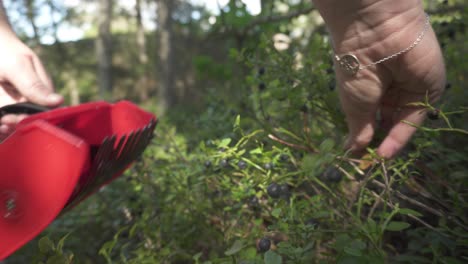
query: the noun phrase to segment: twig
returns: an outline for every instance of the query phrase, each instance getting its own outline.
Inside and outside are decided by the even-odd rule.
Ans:
[[[414,220],[415,220],[422,224],[426,227],[444,236],[449,237],[451,236],[441,232],[434,227],[427,223],[421,219],[413,215],[409,214],[407,216]],[[381,201],[385,201],[386,204],[393,209],[396,207],[390,203],[389,202],[384,200],[381,196],[376,193],[372,191],[371,190],[372,195]]]
[[[296,144],[288,142],[277,137],[272,134],[269,134],[268,137],[273,140],[282,144],[296,149],[300,149],[315,153],[319,152],[309,147]]]
[[[398,191],[394,190],[389,190],[394,193],[395,193],[395,195],[401,199],[406,201],[416,206],[418,206],[422,208],[431,213],[440,217],[444,215],[443,213],[427,206],[424,204],[405,195]],[[376,180],[372,180],[372,184],[373,183],[379,187],[384,188],[384,189],[387,188],[386,185]]]

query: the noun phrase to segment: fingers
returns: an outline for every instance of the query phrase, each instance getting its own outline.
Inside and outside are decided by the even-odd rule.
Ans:
[[[337,79],[341,104],[344,114],[345,114],[349,132],[345,148],[352,151],[356,155],[360,155],[362,150],[366,148],[372,140],[376,126],[376,116],[378,105],[384,89],[383,78],[378,78],[374,73],[368,72],[362,72],[358,78],[347,76],[338,71],[337,74]]]
[[[9,73],[6,77],[9,82],[29,101],[38,104],[50,106],[57,106],[63,102],[63,97],[57,94],[53,93],[53,88],[51,82],[38,58],[34,56],[23,56],[25,57],[18,58],[17,67],[12,67]]]
[[[20,122],[28,116],[24,114],[18,115],[9,114],[4,116],[0,119],[0,124],[10,126],[14,126]]]
[[[14,128],[11,126],[3,124],[0,124],[0,142],[4,140],[9,135],[13,132]]]
[[[400,152],[408,142],[416,131],[418,129],[401,121],[405,120],[418,126],[422,124],[425,118],[425,111],[421,109],[415,108],[410,108],[406,107],[396,112],[396,119],[399,121],[393,125],[379,147],[378,148],[377,153],[382,157],[386,159],[390,159]]]
[[[357,114],[356,115],[347,113],[347,120],[349,131],[349,133],[345,147],[345,148],[350,150],[356,154],[367,147],[371,141],[373,137],[375,129],[375,120],[374,116],[366,113],[361,115]]]

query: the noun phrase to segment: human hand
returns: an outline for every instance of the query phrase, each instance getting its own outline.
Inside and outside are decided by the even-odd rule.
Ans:
[[[54,87],[45,69],[40,60],[34,52],[23,43],[10,31],[0,31],[0,58],[2,58],[0,65],[0,107],[11,104],[27,101],[46,106],[52,107],[60,105],[63,101],[63,97],[61,95],[54,93]],[[7,137],[14,129],[17,123],[27,116],[25,115],[13,115],[9,114],[0,118],[0,141]]]
[[[426,114],[424,109],[408,105],[409,103],[425,101],[427,95],[431,103],[435,102],[441,95],[445,86],[445,68],[439,44],[433,30],[429,28],[420,43],[409,51],[383,63],[360,71],[354,76],[349,75],[335,62],[335,69],[340,101],[347,120],[349,131],[346,147],[355,153],[359,153],[370,143],[377,128],[376,115],[380,114],[381,122],[380,126],[388,132],[378,148],[377,153],[383,158],[392,158],[404,147],[416,130],[416,128],[402,122],[404,120],[417,125],[423,124]],[[315,3],[329,28],[334,45],[334,50],[337,55],[350,54],[356,55],[363,66],[405,49],[412,44],[423,30],[426,18],[420,1],[408,0],[350,0],[339,4],[332,0],[316,0]]]

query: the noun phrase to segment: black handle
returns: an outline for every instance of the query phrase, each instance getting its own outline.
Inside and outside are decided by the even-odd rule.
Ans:
[[[5,105],[7,106],[0,107],[0,118],[5,115],[10,114],[34,114],[46,111],[51,110],[50,108],[43,106],[31,103],[16,103],[18,104]]]

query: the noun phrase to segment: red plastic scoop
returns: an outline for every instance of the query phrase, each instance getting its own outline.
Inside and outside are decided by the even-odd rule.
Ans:
[[[66,107],[31,115],[20,123],[13,134],[0,144],[0,260],[4,259],[36,236],[52,222],[56,217],[70,209],[103,186],[109,183],[120,175],[139,157],[151,140],[158,119],[152,114],[142,110],[130,102],[124,101],[114,104],[99,102],[89,103],[71,107]],[[0,108],[0,114],[19,110],[14,106]],[[35,113],[46,109],[29,109],[27,113]]]

